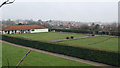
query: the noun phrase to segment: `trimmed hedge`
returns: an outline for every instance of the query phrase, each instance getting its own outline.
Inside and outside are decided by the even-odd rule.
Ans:
[[[120,60],[119,58],[120,54],[120,53],[105,51],[97,50],[88,48],[80,47],[76,47],[64,45],[62,44],[61,46],[61,44],[46,42],[38,41],[25,38],[11,36],[9,35],[3,35],[2,37],[2,41],[3,40],[13,43],[25,46],[34,48],[43,50],[56,53],[62,54],[70,56],[79,58],[93,61],[107,64],[115,66],[120,66],[120,64],[118,63]]]
[[[120,36],[120,32],[116,31],[117,32],[113,31],[115,32],[111,32],[111,35]]]
[[[58,31],[67,32],[80,33],[90,33],[90,31],[81,30],[75,29],[52,29],[48,30],[50,31],[54,30],[60,32]]]
[[[54,31],[60,32],[60,31],[64,32],[68,32],[77,33],[90,34],[92,32],[90,31],[84,30],[72,29],[49,29],[49,31],[56,30]],[[120,36],[120,32],[118,31],[112,31],[110,32],[111,34],[110,35],[116,36]],[[104,36],[105,34],[108,35],[109,35],[109,32],[103,32]],[[98,34],[98,31],[95,31],[95,34]]]

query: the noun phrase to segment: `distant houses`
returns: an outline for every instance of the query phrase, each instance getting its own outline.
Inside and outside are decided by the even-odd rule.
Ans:
[[[2,28],[2,34],[17,34],[30,33],[35,33],[44,32],[48,32],[48,28],[42,26],[36,25],[13,25],[6,27]]]

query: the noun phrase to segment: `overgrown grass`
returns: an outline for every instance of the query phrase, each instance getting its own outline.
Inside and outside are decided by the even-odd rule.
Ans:
[[[91,68],[93,68],[92,65],[82,63],[66,59],[50,55],[46,54],[33,51],[27,56],[27,59],[26,57],[20,66],[91,66]],[[3,59],[2,57],[3,62],[3,66],[7,66],[8,65],[7,62],[7,57],[9,59],[10,65],[11,66],[15,66],[26,53],[28,50],[27,50],[23,48],[21,48],[14,46],[3,43],[2,46],[3,44]]]

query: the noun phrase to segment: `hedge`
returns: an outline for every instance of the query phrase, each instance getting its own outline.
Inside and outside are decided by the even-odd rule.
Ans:
[[[90,33],[90,31],[83,30],[73,29],[49,29],[49,31],[50,31],[54,30],[60,32],[58,31],[67,32],[80,33]]]
[[[70,56],[79,58],[93,61],[107,64],[115,66],[120,66],[119,62],[120,60],[119,58],[120,54],[120,53],[114,52],[105,51],[92,49],[91,48],[77,47],[69,46],[61,44],[55,43],[46,42],[33,40],[25,38],[20,37],[16,37],[8,35],[3,35],[2,37],[2,41],[3,40],[13,43],[25,46],[34,48],[47,51],[56,53]]]
[[[87,32],[87,30],[83,30],[73,29],[49,29],[49,31],[56,30],[54,31],[60,32],[60,31],[64,32],[68,32],[77,33],[90,34],[92,32],[88,30]],[[120,36],[120,32],[118,31],[110,31],[111,34],[110,35],[116,36]],[[104,36],[106,33],[108,36],[109,32],[105,32],[103,31]],[[95,31],[95,34],[98,34],[98,31]]]
[[[111,35],[120,36],[120,32],[118,31],[113,31],[115,32],[111,32]]]

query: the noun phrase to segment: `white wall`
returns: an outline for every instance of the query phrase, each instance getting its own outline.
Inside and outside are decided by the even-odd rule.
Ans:
[[[31,28],[30,33],[35,33],[44,32],[48,32],[48,29],[32,29]],[[16,31],[17,33],[17,34],[21,31],[19,30]],[[5,33],[5,31],[3,31],[3,33],[4,34],[9,34],[7,33],[9,32]],[[12,33],[12,32],[11,30],[10,33],[11,35]],[[13,33],[15,33],[15,30],[14,32]],[[27,29],[26,31],[28,31]],[[33,30],[35,31],[32,31]],[[24,31],[24,33],[25,33],[25,32]]]
[[[34,29],[34,31],[30,31],[31,33],[35,33],[44,32],[48,32],[48,29]],[[32,29],[31,28],[31,30],[32,30]]]

